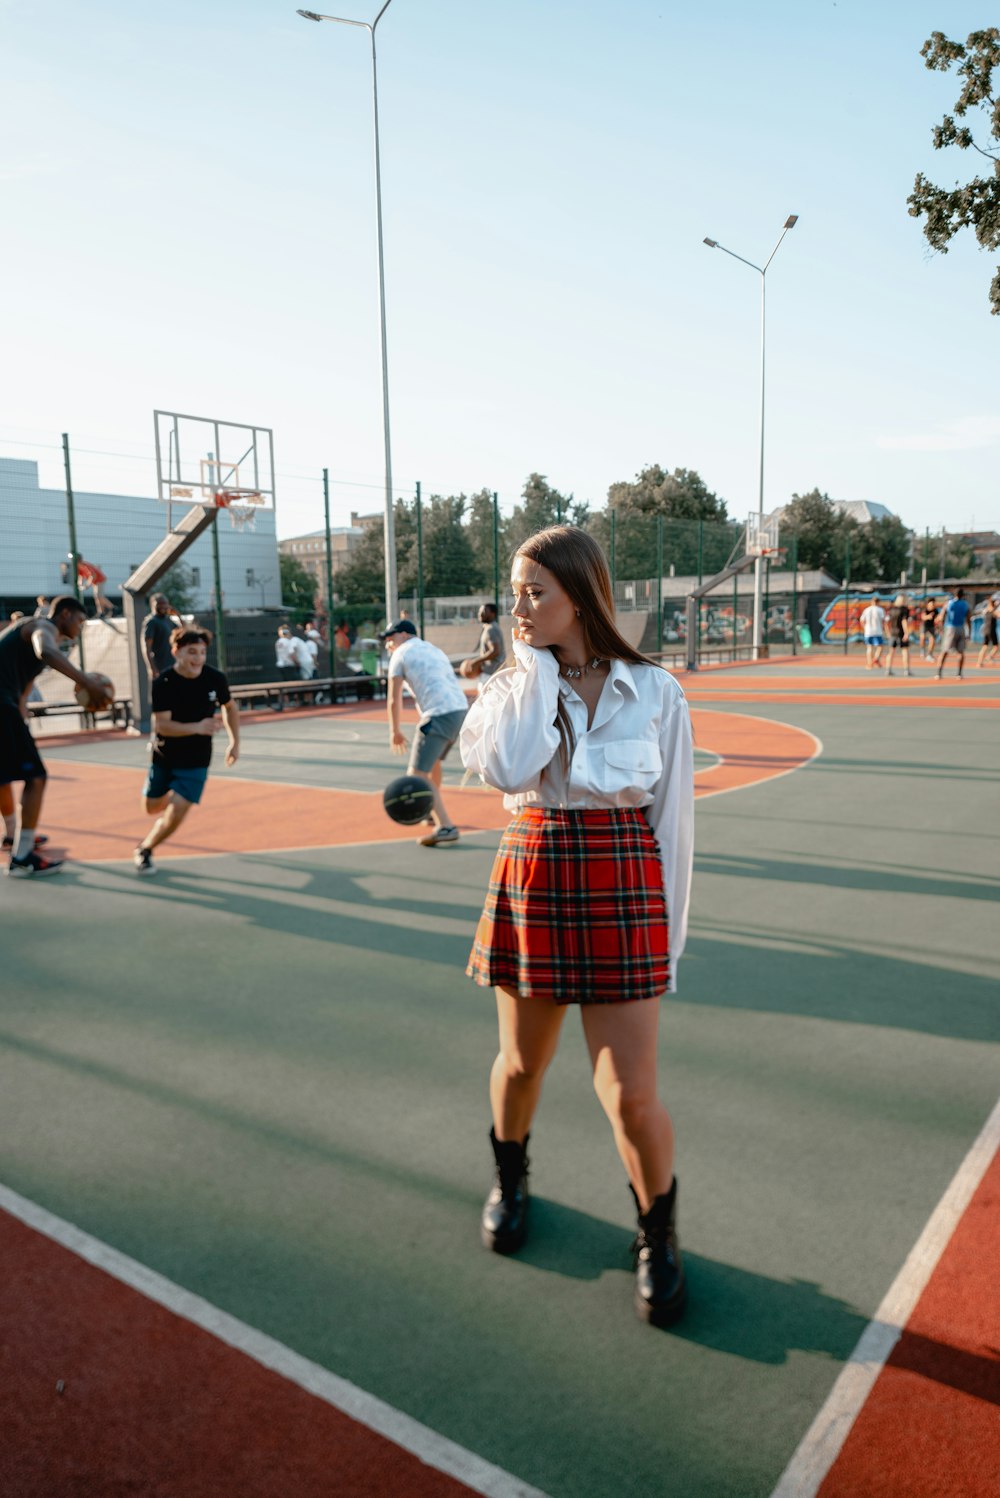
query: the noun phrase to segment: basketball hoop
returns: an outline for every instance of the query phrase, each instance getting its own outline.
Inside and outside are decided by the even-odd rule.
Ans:
[[[230,489],[215,490],[214,501],[216,507],[227,511],[232,527],[238,532],[255,531],[256,510],[264,504],[264,498],[260,491]]]

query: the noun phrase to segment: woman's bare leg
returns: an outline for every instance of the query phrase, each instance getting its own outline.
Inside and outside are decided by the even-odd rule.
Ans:
[[[592,1064],[595,1090],[612,1126],[617,1147],[642,1211],[647,1211],[656,1197],[669,1193],[673,1177],[674,1133],[671,1117],[657,1094],[657,1040],[660,1006],[658,999],[614,1004],[582,1006],[583,1026]]]
[[[522,998],[512,990],[496,987],[499,1028],[499,1050],[490,1075],[490,1092],[495,1136],[500,1141],[523,1141],[529,1130],[538,1102],[545,1073],[556,1051],[566,1007],[544,998]]]

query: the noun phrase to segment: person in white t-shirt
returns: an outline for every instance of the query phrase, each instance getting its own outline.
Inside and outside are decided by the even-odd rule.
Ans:
[[[311,680],[314,674],[314,661],[305,640],[293,635],[289,626],[283,625],[279,629],[275,642],[275,651],[276,665],[280,679],[289,682]],[[278,704],[276,711],[283,711],[283,704]],[[300,705],[304,698],[300,696]]]
[[[885,627],[886,611],[876,598],[861,612],[860,621],[866,644],[866,666],[869,670],[880,667],[885,638]]]
[[[673,1125],[656,1089],[659,995],[675,990],[677,965],[685,944],[693,843],[693,751],[688,705],[676,679],[629,645],[617,628],[609,569],[597,542],[580,528],[558,526],[539,532],[517,549],[512,566],[515,665],[496,671],[471,707],[461,734],[462,760],[500,791],[514,816],[500,843],[467,972],[481,986],[495,987],[501,1041],[490,1082],[496,1179],[483,1209],[480,1238],[492,1251],[513,1252],[524,1242],[528,1201],[526,1148],[544,1074],[555,1053],[567,1005],[579,1003],[596,1089],[629,1179],[637,1210],[635,1309],[642,1320],[660,1327],[674,1323],[683,1312],[686,1282],[677,1239]]]
[[[409,685],[421,716],[410,754],[408,773],[427,779],[434,794],[431,830],[417,840],[430,848],[459,841],[459,832],[449,818],[441,792],[442,762],[456,741],[467,711],[467,699],[448,658],[439,648],[418,637],[414,624],[407,617],[401,617],[378,636],[389,652],[387,703],[390,744],[393,753],[406,753],[407,741],[400,727],[403,683]]]

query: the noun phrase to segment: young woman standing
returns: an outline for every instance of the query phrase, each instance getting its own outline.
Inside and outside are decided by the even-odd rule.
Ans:
[[[505,806],[515,814],[501,841],[467,972],[478,984],[495,987],[501,1040],[490,1083],[496,1180],[483,1210],[482,1241],[500,1253],[518,1249],[527,1231],[527,1139],[546,1070],[554,1055],[567,1004],[579,1003],[597,1091],[629,1179],[638,1211],[636,1311],[656,1326],[673,1323],[683,1311],[686,1283],[677,1238],[673,1126],[657,1090],[658,996],[676,988],[676,969],[685,941],[693,843],[693,767],[690,722],[684,694],[671,675],[630,647],[616,628],[610,576],[598,544],[584,531],[561,525],[535,534],[520,547],[513,561],[514,665],[495,674],[469,710],[461,735],[462,760],[489,784],[505,792]]]

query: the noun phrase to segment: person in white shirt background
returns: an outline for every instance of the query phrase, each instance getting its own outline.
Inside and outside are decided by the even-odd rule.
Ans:
[[[515,666],[496,672],[468,712],[460,737],[463,762],[505,795],[505,805],[515,816],[501,840],[467,972],[478,984],[496,988],[500,1043],[490,1081],[496,1178],[483,1210],[481,1237],[487,1248],[512,1253],[524,1242],[528,1204],[527,1142],[546,1070],[555,1053],[568,1003],[579,1003],[596,1089],[629,1179],[637,1210],[635,1310],[648,1323],[669,1326],[683,1311],[686,1283],[677,1239],[673,1125],[657,1091],[657,1036],[661,993],[675,990],[677,966],[685,941],[693,846],[693,754],[689,712],[681,687],[665,670],[629,646],[616,627],[610,576],[600,547],[586,532],[560,525],[531,536],[515,554],[512,570]]]
[[[451,822],[442,795],[442,762],[456,741],[467,711],[467,699],[446,654],[435,645],[418,637],[416,627],[404,612],[378,636],[389,652],[387,703],[390,749],[397,754],[406,753],[407,739],[401,728],[402,695],[404,680],[412,692],[421,716],[409,757],[408,774],[426,778],[434,796],[430,831],[417,840],[422,846],[435,847],[459,842],[459,829]]]
[[[885,627],[886,611],[875,597],[870,604],[861,612],[860,621],[866,644],[866,667],[868,670],[880,667],[885,638]]]

